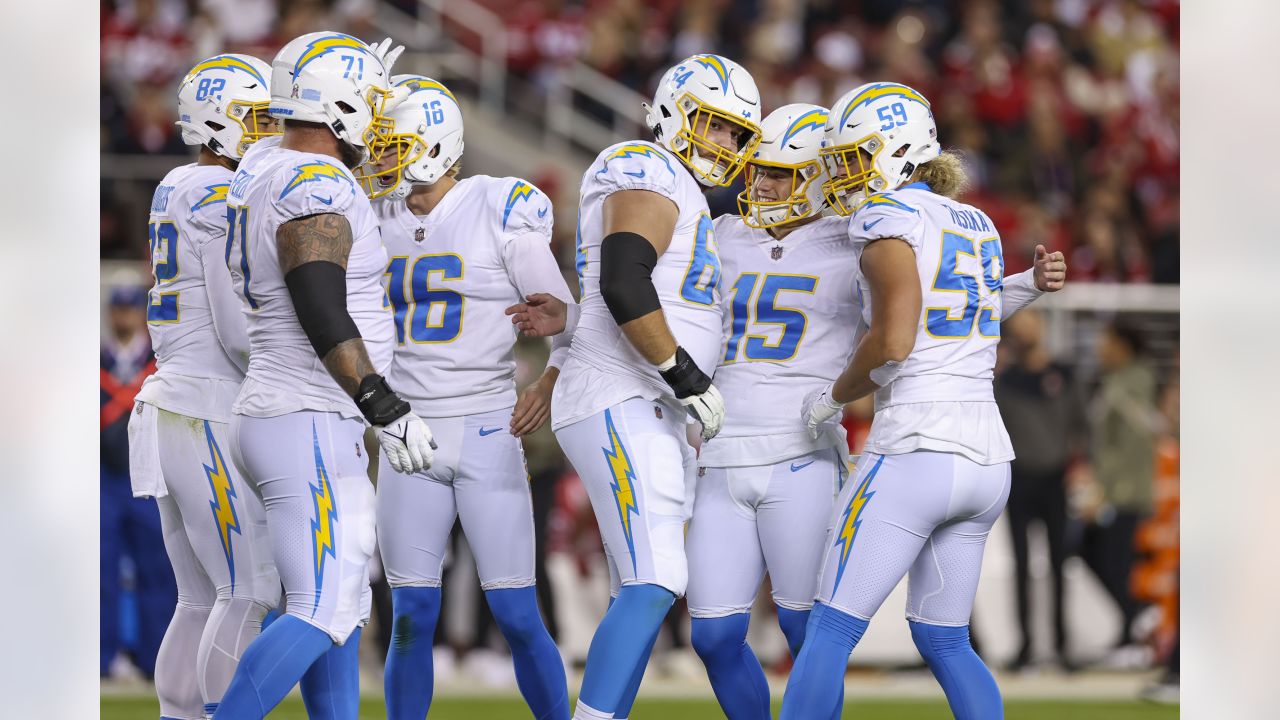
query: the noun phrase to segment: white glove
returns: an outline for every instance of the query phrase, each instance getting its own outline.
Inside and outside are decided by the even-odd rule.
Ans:
[[[388,425],[374,428],[383,453],[395,471],[404,474],[413,474],[429,468],[434,458],[434,451],[437,446],[427,425],[415,413],[410,412],[393,421]]]
[[[710,440],[719,433],[723,423],[725,412],[723,397],[714,385],[709,385],[705,392],[678,399],[690,415],[701,423],[702,427],[701,435],[704,440]]]
[[[833,418],[839,416],[843,409],[844,405],[835,401],[831,395],[833,387],[833,383],[819,391],[813,391],[806,395],[802,406],[801,415],[805,420],[810,437],[816,440],[822,432],[822,426]]]
[[[392,66],[405,49],[404,45],[397,45],[392,48],[393,40],[389,37],[374,45],[370,45],[370,49],[382,62],[387,73],[389,79],[392,74]]]

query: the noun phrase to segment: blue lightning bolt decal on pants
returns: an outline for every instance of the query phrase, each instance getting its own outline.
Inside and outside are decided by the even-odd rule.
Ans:
[[[367,478],[367,456],[363,451],[363,422],[334,414],[304,411],[267,419],[235,415],[232,420],[233,456],[263,500],[276,562],[286,595],[286,613],[250,645],[214,717],[252,720],[264,716],[299,680],[311,717],[355,720],[358,701],[358,627],[369,615],[368,562],[374,546],[373,489]]]
[[[685,436],[685,415],[680,408],[634,398],[556,431],[557,437],[587,488],[611,564],[618,572],[621,589],[592,639],[577,712],[619,717],[626,712],[660,626],[675,598],[684,593],[689,577],[684,545],[684,527],[692,508],[696,457]]]
[[[968,624],[976,591],[986,538],[1006,503],[1009,487],[1009,464],[980,465],[960,454],[920,451],[895,455],[863,455],[859,476],[844,485],[838,504],[843,514],[833,533],[818,595],[797,663],[789,679],[780,718],[788,719],[824,717],[839,707],[838,695],[848,658],[876,611],[905,574],[908,578],[907,616],[916,645],[946,694],[952,713],[961,720],[996,719],[1003,717],[998,687],[968,643]]]

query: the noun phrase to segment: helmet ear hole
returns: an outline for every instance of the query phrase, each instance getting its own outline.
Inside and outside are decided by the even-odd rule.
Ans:
[[[911,143],[904,143],[891,157],[899,158],[903,157],[908,152],[911,147]]]
[[[351,114],[356,112],[354,107],[344,101],[339,100],[334,103],[337,108],[344,114]]]
[[[216,132],[220,132],[225,129],[225,126],[219,123],[210,120],[206,120],[205,125],[210,128]]]
[[[437,157],[441,151],[441,147],[440,143],[436,143],[430,150],[428,153],[428,157],[433,158]]]

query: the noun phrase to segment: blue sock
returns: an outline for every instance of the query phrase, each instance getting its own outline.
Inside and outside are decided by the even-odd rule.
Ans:
[[[582,702],[599,711],[616,714],[638,669],[642,672],[647,660],[647,651],[651,649],[662,622],[675,600],[674,594],[662,587],[650,584],[624,586],[597,629],[590,646],[582,685],[579,697]]]
[[[816,603],[810,615],[802,648],[790,676],[784,696],[779,720],[805,720],[836,717],[841,708],[845,675],[850,654],[867,629],[869,622],[820,603]]]
[[[630,714],[647,668],[647,664],[651,656],[659,634],[655,632],[645,649],[641,660],[637,665],[633,674],[627,685],[621,700],[614,712],[616,718],[627,718]]]
[[[777,606],[778,623],[786,639],[790,653],[793,659],[798,656],[805,636],[805,628],[810,615],[810,610],[797,611]]]
[[[1000,691],[990,671],[972,648],[968,626],[946,626],[910,621],[911,634],[917,648],[943,689],[954,717],[958,720],[1001,720],[1004,716]]]
[[[393,608],[392,637],[388,651],[384,674],[384,690],[388,720],[420,720],[427,716],[433,696],[433,640],[441,606],[441,587],[399,587],[391,590]]]
[[[518,687],[536,720],[568,720],[570,712],[565,671],[562,659],[540,615],[534,586],[519,588],[496,589],[484,592],[496,622],[511,649]]]
[[[691,638],[694,649],[703,662],[717,699],[728,720],[771,720],[768,685],[761,665],[746,641],[750,617],[750,613],[738,613],[729,616],[714,618],[693,618],[692,623]]]
[[[334,646],[329,634],[291,615],[285,615],[275,621],[252,642],[242,656],[228,688],[218,706],[215,716],[216,720],[260,720],[278,704],[301,679],[318,658]]]
[[[340,647],[335,645],[314,662],[301,679],[299,688],[310,720],[356,720],[359,713],[359,668],[358,651],[362,628],[357,627]]]
[[[803,645],[806,627],[810,614],[810,610],[798,611],[777,607],[779,624],[787,640],[790,652],[793,659],[797,658]],[[832,720],[839,720],[842,711],[844,696],[844,686],[841,682],[839,701]]]

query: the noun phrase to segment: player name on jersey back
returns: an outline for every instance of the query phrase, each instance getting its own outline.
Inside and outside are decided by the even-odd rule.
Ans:
[[[512,407],[516,401],[514,345],[517,331],[503,311],[520,300],[504,255],[508,242],[531,233],[548,243],[553,219],[549,199],[528,181],[507,177],[473,176],[459,181],[425,217],[412,214],[404,200],[377,200],[372,205],[382,224],[383,240],[390,258],[386,269],[387,301],[394,313],[396,350],[387,380],[410,403],[416,413],[425,417],[457,417]]]
[[[147,228],[155,283],[150,291],[147,312],[148,326],[157,363],[157,372],[146,380],[136,399],[175,413],[222,422],[228,421],[231,405],[243,376],[236,364],[229,358],[216,333],[210,299],[205,289],[205,263],[221,264],[225,245],[226,223],[226,197],[233,172],[220,165],[198,165],[193,163],[176,168],[168,173],[154,192]]]
[[[227,259],[248,320],[250,359],[246,379],[233,409],[236,413],[258,417],[270,417],[303,410],[337,412],[348,418],[361,416],[352,399],[340,388],[321,363],[299,323],[277,258],[276,231],[283,222],[327,212],[344,216],[350,225],[353,241],[347,263],[346,282],[346,308],[361,334],[374,368],[384,375],[390,363],[395,334],[391,314],[384,306],[381,280],[387,262],[376,218],[368,200],[349,171],[332,157],[280,148],[275,138],[257,142],[242,161],[228,194],[228,218],[231,224]]]
[[[817,440],[810,439],[802,413],[803,399],[809,392],[822,389],[839,375],[852,353],[861,310],[855,252],[848,238],[847,218],[822,218],[796,229],[779,242],[765,230],[748,227],[739,216],[722,216],[714,222],[723,270],[723,335],[726,339],[713,380],[724,398],[726,411],[722,432],[702,446],[699,464],[716,467],[771,464],[813,452],[844,438],[824,435]]]
[[[994,400],[992,381],[1000,330],[1004,265],[999,234],[990,219],[977,208],[933,193],[922,183],[915,183],[893,192],[873,195],[852,217],[848,231],[859,256],[869,242],[883,238],[902,238],[915,252],[922,293],[922,313],[915,346],[895,380],[875,393],[876,416],[866,444],[867,451],[890,454],[922,450],[958,452],[983,465],[1004,462],[1014,457],[1011,445]],[[864,304],[864,318],[869,325],[872,310],[869,296]]]
[[[621,332],[600,295],[600,247],[604,238],[603,203],[610,194],[626,190],[646,190],[672,200],[679,212],[669,247],[661,254],[651,276],[668,324],[677,341],[705,373],[713,372],[721,345],[721,323],[718,285],[721,271],[712,223],[702,189],[678,159],[654,143],[637,141],[617,144],[603,151],[586,171],[582,179],[576,243],[581,313],[568,356],[553,396],[553,427],[559,428],[632,397],[675,399],[655,367],[640,355]]]

